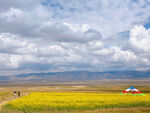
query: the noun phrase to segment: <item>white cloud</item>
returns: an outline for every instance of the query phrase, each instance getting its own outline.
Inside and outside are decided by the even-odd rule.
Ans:
[[[149,46],[150,42],[150,29],[147,29],[141,25],[140,25],[133,27],[130,31],[129,46],[128,50],[129,49],[130,49],[135,53],[138,58],[138,64],[142,66],[143,64],[147,70],[148,65],[149,67],[150,65],[150,44]],[[138,68],[143,69],[142,67],[136,67]]]
[[[130,40],[129,40],[132,45],[138,49],[142,50],[146,52],[149,52],[150,50],[150,29],[147,29],[145,28],[141,25],[137,26],[135,26],[135,27],[131,29],[130,34]]]
[[[65,23],[63,24],[71,29],[71,31],[78,32],[84,32],[88,31],[89,28],[90,30],[90,26],[86,24],[81,25],[79,24],[74,25],[67,23]]]
[[[2,54],[0,54],[0,63],[1,61],[0,65],[0,69],[4,70],[7,69],[15,69],[19,67],[19,64],[21,60],[22,62],[22,58],[20,56],[16,55]]]
[[[114,62],[127,63],[128,65],[128,63],[136,61],[137,59],[136,55],[131,51],[129,51],[121,50],[120,48],[116,47],[113,47],[109,48],[102,48],[104,49],[94,51],[94,54],[99,56],[100,57],[104,58],[106,63],[106,61],[109,62]]]
[[[22,16],[22,13],[19,9],[11,8],[10,7],[9,11],[5,12],[2,12],[0,15],[1,18],[6,18],[7,19],[8,17],[8,20],[12,21],[10,20],[18,18]]]
[[[20,70],[24,71],[27,70],[33,71],[34,70],[54,71],[77,70],[93,70],[97,71],[112,70],[144,69],[148,69],[148,66],[150,66],[150,53],[149,55],[150,47],[150,29],[146,29],[141,25],[148,21],[150,15],[149,10],[150,10],[150,6],[147,1],[142,0],[137,2],[129,0],[122,1],[120,0],[98,0],[100,1],[94,0],[69,0],[71,1],[65,0],[62,1],[58,0],[52,0],[49,2],[45,2],[42,0],[27,0],[23,2],[19,0],[16,0],[13,2],[9,0],[2,0],[0,4],[0,65],[0,69],[4,71],[6,69],[16,69],[16,72]],[[128,37],[128,33],[130,34]]]
[[[148,11],[150,8],[147,1],[142,0],[142,2],[140,1],[124,0],[126,1],[116,0],[117,1],[111,0],[101,0],[97,1],[95,0],[91,1],[87,0],[86,1],[78,0],[75,1],[71,0],[69,2],[66,0],[61,1],[59,0],[55,0],[57,1],[51,0],[53,1],[48,2],[48,4],[46,7],[53,11],[53,17],[54,15],[56,21],[68,21],[73,24],[76,22],[80,24],[87,24],[93,28],[101,32],[102,36],[105,38],[111,37],[111,36],[120,32],[126,31],[136,24],[141,24],[145,21],[147,20],[147,19],[150,15]]]

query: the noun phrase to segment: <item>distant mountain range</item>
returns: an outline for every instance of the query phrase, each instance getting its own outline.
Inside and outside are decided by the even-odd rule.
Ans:
[[[0,82],[7,81],[5,80],[12,81],[38,81],[42,80],[51,81],[66,81],[71,80],[78,81],[89,80],[93,80],[110,79],[137,79],[150,78],[150,71],[114,71],[98,72],[82,71],[68,71],[64,72],[56,72],[40,73],[32,73],[22,74],[11,76],[0,76]]]

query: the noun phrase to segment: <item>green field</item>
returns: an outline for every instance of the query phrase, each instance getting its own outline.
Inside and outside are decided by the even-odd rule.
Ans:
[[[66,111],[75,110],[82,110],[80,111],[89,110],[93,110],[105,108],[121,108],[140,107],[150,107],[150,94],[146,94],[145,96],[121,96],[117,93],[30,93],[32,94],[23,97],[16,100],[14,100],[5,105],[5,109],[15,111],[23,111],[24,113],[43,112],[41,111],[48,112]]]

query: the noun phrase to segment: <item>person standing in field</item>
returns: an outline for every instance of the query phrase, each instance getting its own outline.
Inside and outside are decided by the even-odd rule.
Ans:
[[[17,92],[15,90],[14,92],[14,96],[17,96]]]
[[[18,91],[18,97],[20,97],[21,93],[22,92]]]
[[[20,97],[20,91],[18,91],[18,97]]]

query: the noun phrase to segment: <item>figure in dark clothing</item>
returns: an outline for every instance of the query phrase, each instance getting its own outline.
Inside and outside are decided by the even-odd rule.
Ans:
[[[18,92],[18,96],[19,98],[21,94],[19,90]]]
[[[14,96],[17,96],[17,92],[15,90],[14,92]]]

